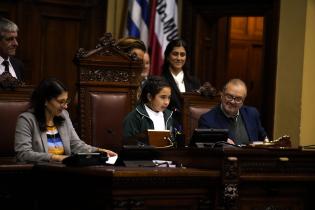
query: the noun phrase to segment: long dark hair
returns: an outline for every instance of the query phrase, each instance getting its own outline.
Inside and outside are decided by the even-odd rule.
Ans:
[[[150,94],[153,99],[164,87],[168,87],[171,88],[169,84],[163,78],[159,76],[149,76],[147,80],[145,82],[142,88],[141,94],[139,100],[139,104],[144,104],[148,102],[148,94]]]
[[[177,39],[175,39],[169,42],[164,52],[164,61],[162,69],[162,75],[169,75],[171,74],[169,69],[170,65],[170,63],[168,59],[168,57],[175,47],[182,47],[185,49],[186,53],[186,59],[185,63],[183,67],[184,77],[189,81],[193,80],[187,71],[187,63],[189,56],[189,52],[187,48],[186,42],[183,39],[179,38]]]
[[[33,92],[31,98],[31,106],[34,110],[34,114],[37,120],[39,125],[39,129],[42,131],[46,131],[47,130],[46,126],[45,109],[45,105],[46,101],[49,101],[57,97],[64,92],[67,92],[68,90],[65,85],[55,78],[49,78],[40,82]],[[55,125],[57,126],[61,125],[64,121],[65,120],[63,117],[59,116],[55,116],[53,120]]]

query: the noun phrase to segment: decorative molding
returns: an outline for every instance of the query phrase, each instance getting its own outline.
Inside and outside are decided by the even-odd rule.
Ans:
[[[9,72],[5,72],[0,75],[0,89],[11,90],[13,90],[24,85],[25,84],[21,81],[12,76]]]
[[[126,105],[128,109],[118,110],[126,114],[131,111],[129,108],[134,107],[136,103],[136,93],[135,89],[140,85],[142,67],[142,62],[137,58],[133,59],[134,55],[126,54],[118,47],[115,39],[113,39],[111,33],[105,33],[104,36],[99,39],[95,49],[87,50],[81,48],[78,50],[74,61],[77,67],[79,80],[80,94],[80,99],[79,103],[80,107],[80,132],[81,138],[90,144],[102,144],[103,146],[116,147],[120,146],[123,143],[108,139],[105,140],[98,136],[94,136],[93,123],[96,123],[97,120],[92,119],[93,110],[91,110],[90,92],[95,89],[99,92],[108,93],[108,92],[120,94],[122,92],[128,96],[125,97],[130,97],[130,101],[122,106]],[[121,129],[121,122],[114,122],[111,129]],[[126,102],[120,101],[119,102],[125,103]]]
[[[237,201],[239,197],[239,195],[238,184],[225,184],[224,187],[223,193],[223,197],[224,205],[227,206],[236,206]]]
[[[144,200],[129,199],[127,200],[114,200],[113,203],[113,207],[114,209],[119,208],[123,208],[130,209],[144,207],[144,202],[145,204]]]
[[[273,161],[268,161],[263,162],[255,160],[251,160],[249,159],[245,161],[243,161],[239,164],[240,170],[243,173],[265,173],[266,171],[271,172],[283,173],[287,174],[293,173],[291,174],[298,173],[315,173],[315,166],[313,162],[305,161],[298,162],[292,161],[280,161],[280,159],[276,159]]]
[[[125,82],[130,83],[135,81],[136,75],[134,72],[130,72],[121,70],[105,69],[97,68],[99,69],[90,69],[82,68],[80,72],[80,81],[90,81],[109,82]]]
[[[223,172],[223,179],[228,180],[238,179],[239,175],[238,163],[237,159],[235,160],[232,158],[228,158],[224,161]]]
[[[227,207],[228,209],[232,209],[236,208],[238,202],[239,194],[238,184],[239,182],[239,176],[238,157],[229,156],[224,159],[222,175],[222,193],[223,193],[221,202],[223,206]]]
[[[95,49],[90,50],[86,50],[83,48],[79,48],[77,52],[75,57],[75,61],[78,61],[83,58],[86,58],[94,54],[101,56],[105,56],[122,55],[127,56],[129,57],[131,61],[138,61],[140,60],[135,53],[131,54],[132,53],[126,53],[121,49],[117,45],[117,41],[113,38],[111,33],[105,33],[98,41],[97,45],[96,45]]]

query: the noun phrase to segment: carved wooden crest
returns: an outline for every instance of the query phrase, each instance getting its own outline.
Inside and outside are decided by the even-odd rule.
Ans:
[[[142,69],[142,60],[137,57],[136,54],[132,54],[123,52],[117,45],[116,40],[112,37],[111,33],[105,33],[98,41],[95,49],[87,50],[80,48],[77,52],[75,56],[74,62],[78,65],[79,69],[79,80],[82,81],[112,82],[116,83],[119,82],[133,84],[138,84],[140,81],[140,76]]]

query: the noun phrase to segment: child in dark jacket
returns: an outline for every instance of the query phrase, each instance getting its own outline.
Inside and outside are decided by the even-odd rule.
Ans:
[[[170,102],[171,92],[171,88],[169,84],[161,77],[157,76],[150,76],[146,81],[143,86],[140,96],[138,106],[131,112],[125,117],[123,124],[123,132],[125,144],[148,144],[146,137],[145,139],[145,134],[148,129],[161,130],[172,130],[173,124],[172,111],[168,110],[167,108]]]

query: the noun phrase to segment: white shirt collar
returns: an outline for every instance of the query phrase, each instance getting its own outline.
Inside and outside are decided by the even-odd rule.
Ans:
[[[173,77],[176,83],[178,88],[180,91],[181,92],[186,92],[185,88],[184,79],[184,73],[185,72],[181,71],[176,75],[171,72],[171,74]]]
[[[165,130],[166,128],[165,123],[164,116],[163,112],[156,112],[151,109],[145,104],[145,106],[144,107],[153,123],[154,127],[154,130]]]

